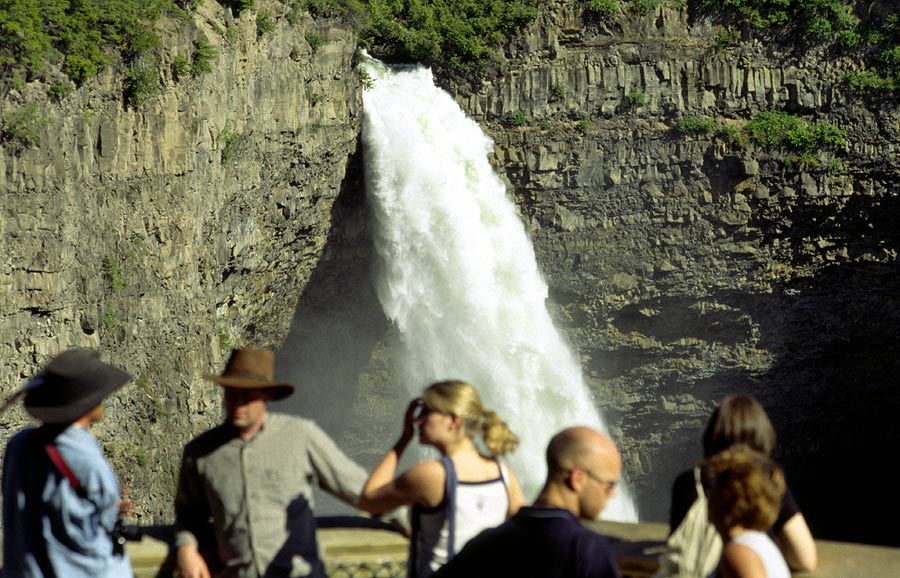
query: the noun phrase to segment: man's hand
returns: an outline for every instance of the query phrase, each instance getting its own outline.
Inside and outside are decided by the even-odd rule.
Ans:
[[[211,578],[211,574],[205,561],[195,546],[190,544],[186,544],[178,548],[176,556],[177,558],[177,569],[179,578]]]

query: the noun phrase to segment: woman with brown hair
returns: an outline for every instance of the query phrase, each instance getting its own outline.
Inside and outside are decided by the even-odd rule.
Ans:
[[[725,450],[741,446],[769,456],[776,445],[775,431],[764,409],[754,397],[746,394],[733,394],[724,398],[711,416],[703,436],[704,459]],[[789,488],[786,487],[778,515],[770,531],[791,569],[797,571],[813,571],[818,563],[816,546],[808,526]],[[663,555],[660,576],[677,576],[687,578],[705,578],[710,565],[715,563],[722,544],[708,525],[705,531],[701,528],[693,528],[689,537],[676,540],[678,550]],[[699,471],[694,468],[681,473],[676,479],[673,488],[670,515],[670,542],[698,501]]]
[[[425,578],[445,563],[481,530],[498,525],[517,511],[525,502],[523,491],[515,475],[497,458],[516,449],[518,441],[505,422],[493,412],[485,410],[475,388],[468,383],[454,380],[432,384],[408,405],[400,438],[374,469],[364,487],[359,503],[360,508],[375,514],[381,514],[403,505],[413,505],[412,516],[413,535],[411,539],[408,578]],[[420,462],[395,478],[398,461],[415,434],[418,425],[420,443],[435,447],[443,459]],[[483,455],[475,443],[480,435],[487,455]]]

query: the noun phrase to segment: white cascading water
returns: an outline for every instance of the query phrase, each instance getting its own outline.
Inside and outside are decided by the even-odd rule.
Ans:
[[[365,56],[363,65],[374,84],[363,93],[363,133],[367,188],[375,222],[375,244],[382,261],[375,288],[387,317],[398,327],[401,343],[397,373],[415,396],[432,381],[455,378],[468,381],[477,387],[485,407],[503,417],[521,440],[518,450],[508,458],[531,500],[537,493],[546,473],[544,450],[551,436],[565,426],[584,425],[607,431],[583,380],[580,365],[554,326],[544,303],[549,291],[539,271],[531,243],[504,186],[487,161],[493,143],[445,91],[435,87],[430,69],[423,67],[391,68]],[[604,520],[636,521],[637,515],[625,483],[603,513]]]

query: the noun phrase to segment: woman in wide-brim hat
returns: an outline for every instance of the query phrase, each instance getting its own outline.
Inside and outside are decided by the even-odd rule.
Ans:
[[[19,393],[24,397],[24,406],[27,412],[38,420],[46,424],[64,424],[73,423],[99,406],[106,397],[121,387],[132,378],[127,372],[103,362],[96,351],[85,349],[71,349],[58,355],[39,373],[34,376]]]
[[[103,362],[96,351],[72,348],[53,359],[19,391],[27,412],[42,423],[40,427],[27,427],[15,434],[6,445],[2,479],[3,507],[3,576],[27,576],[39,567],[45,576],[63,576],[70,578],[131,578],[132,572],[128,558],[113,536],[120,511],[120,489],[114,472],[89,428],[103,416],[103,399],[126,383],[131,378],[125,371]]]

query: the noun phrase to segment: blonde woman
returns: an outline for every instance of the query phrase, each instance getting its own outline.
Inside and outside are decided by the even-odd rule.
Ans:
[[[474,387],[462,381],[445,381],[430,385],[421,396],[411,401],[405,413],[402,434],[396,443],[375,468],[365,484],[359,504],[361,508],[374,514],[381,514],[403,505],[412,505],[412,536],[407,574],[409,578],[426,578],[445,563],[481,530],[498,525],[514,514],[526,501],[516,476],[497,458],[516,449],[518,441],[505,422],[494,413],[485,410]],[[415,434],[418,425],[419,442],[438,449],[443,459],[420,462],[397,476],[396,471],[401,456]],[[475,444],[480,435],[489,456],[484,456]]]

